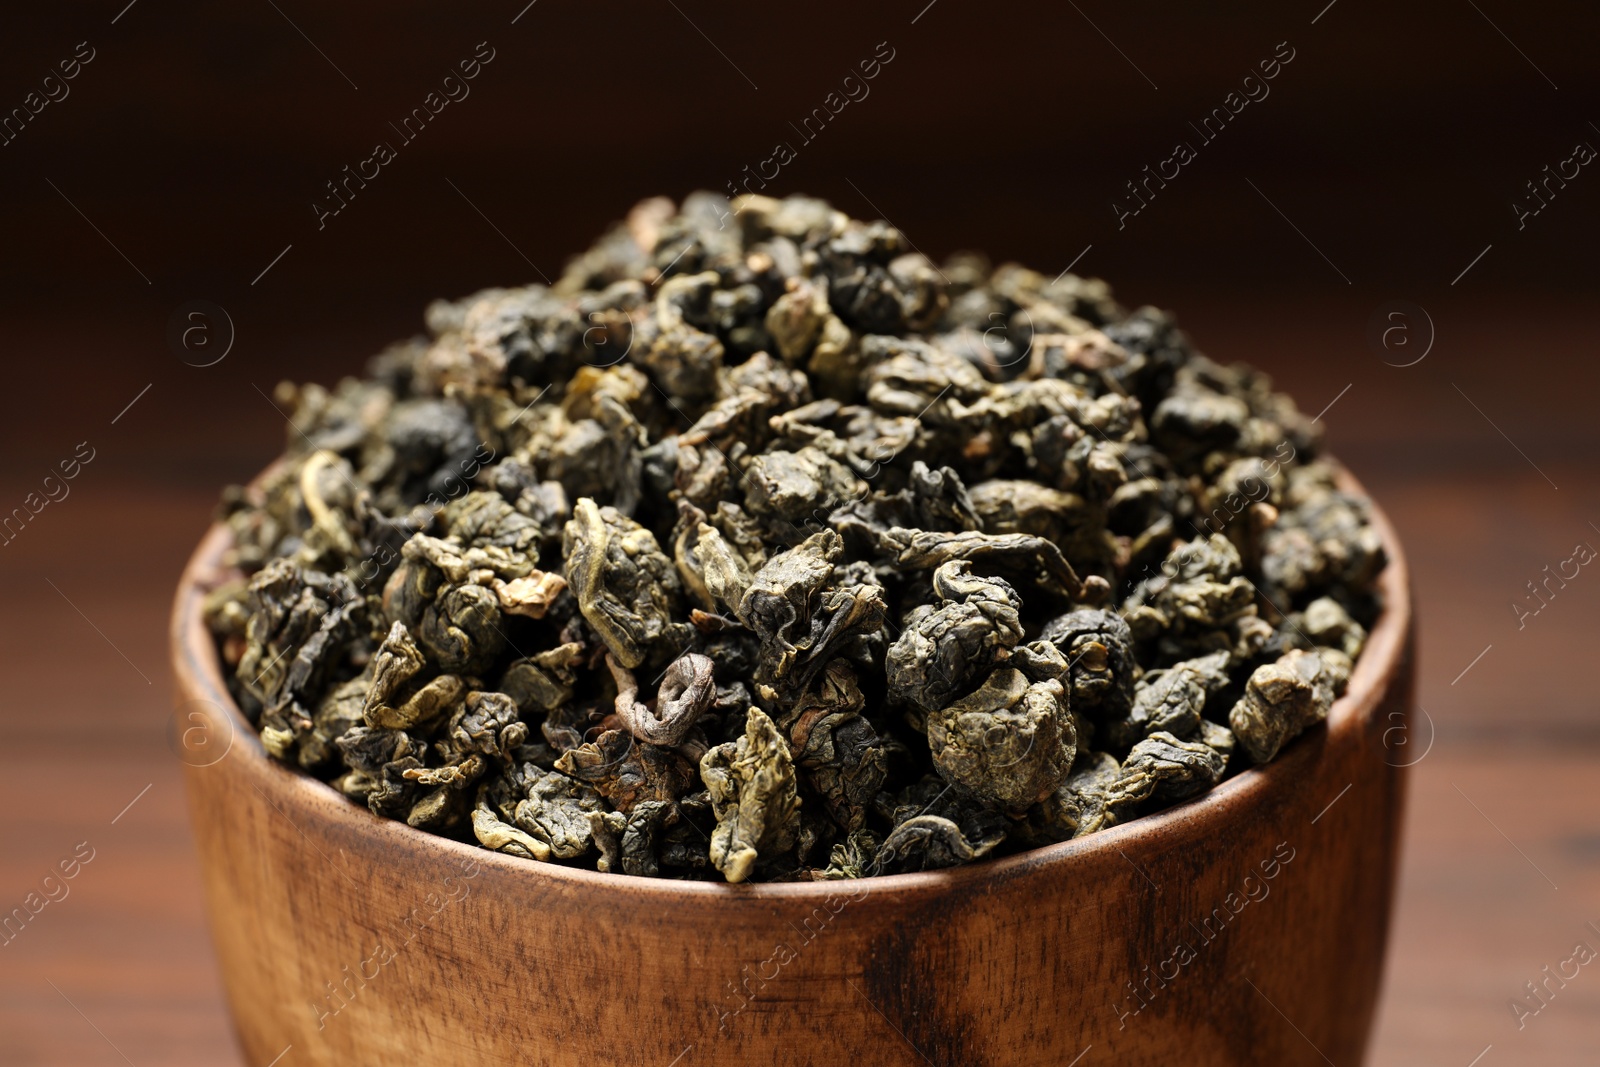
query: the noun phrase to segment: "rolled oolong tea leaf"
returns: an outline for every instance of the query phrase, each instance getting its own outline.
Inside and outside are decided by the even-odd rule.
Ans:
[[[1314,424],[1256,370],[1206,359],[1163,311],[1121,307],[1103,282],[959,254],[936,268],[888,223],[854,220],[818,199],[694,194],[680,204],[646,200],[552,282],[487,290],[426,308],[427,335],[381,351],[364,379],[276,389],[294,424],[283,458],[251,486],[225,492],[226,570],[203,600],[230,690],[271,757],[303,768],[378,815],[518,858],[630,876],[737,881],[855,878],[965,864],[1095,832],[1199,795],[1242,767],[1273,758],[1342,694],[1382,607],[1374,586],[1385,556],[1368,502],[1346,490]]]
[[[779,722],[786,731],[797,766],[805,782],[819,794],[836,824],[853,833],[863,827],[873,800],[889,773],[887,745],[869,718],[864,715],[865,698],[860,689],[854,668],[844,660],[833,660],[805,694]]]
[[[1213,535],[1176,547],[1167,560],[1173,577],[1161,576],[1150,583],[1142,595],[1136,594],[1137,599],[1146,601],[1159,615],[1163,628],[1175,633],[1214,631],[1234,619],[1253,611],[1256,593],[1249,580],[1241,574],[1242,562],[1237,549],[1223,536]]]
[[[248,587],[249,620],[246,632],[247,642],[238,664],[240,684],[261,706],[260,726],[264,745],[275,757],[286,759],[313,727],[309,701],[321,691],[332,665],[364,629],[367,605],[344,575],[327,575],[299,567],[287,560],[273,560],[253,578]]]
[[[619,812],[596,810],[587,813],[591,836],[599,853],[595,868],[602,873],[625,873],[622,861],[622,838],[627,828],[629,817]]]
[[[336,742],[350,730],[364,723],[363,710],[368,688],[367,678],[358,676],[331,689],[313,714],[313,726],[309,735],[301,739],[297,755],[297,762],[301,768],[317,774],[339,769],[340,752]]]
[[[761,639],[762,660],[756,680],[793,691],[802,690],[827,662],[833,650],[853,635],[879,632],[886,612],[880,585],[855,582],[835,582],[836,566],[844,551],[841,536],[830,529],[812,535],[792,549],[775,555],[755,574],[734,607],[738,618]]]
[[[602,732],[594,742],[586,742],[563,753],[554,763],[557,770],[591,786],[609,801],[615,810],[628,813],[640,802],[648,800],[674,800],[691,790],[694,772],[691,762],[674,749],[638,742],[626,731],[613,729]]]
[[[889,815],[894,827],[877,851],[872,866],[878,871],[893,872],[943,868],[976,860],[994,851],[1012,831],[1011,819],[985,806],[980,800],[934,776],[929,776],[903,790]]]
[[[1155,781],[1147,776],[1124,776],[1120,761],[1106,751],[1081,753],[1066,781],[1042,802],[1031,809],[1020,832],[1035,845],[1063,841],[1119,824],[1136,811],[1137,807],[1153,793]]]
[[[1351,618],[1347,610],[1331,597],[1321,597],[1311,602],[1303,612],[1291,617],[1296,632],[1314,642],[1318,648],[1336,649],[1352,660],[1359,655],[1366,639],[1366,630]]]
[[[1074,725],[1065,705],[1065,692],[1057,680],[1033,682],[1015,668],[995,670],[974,693],[927,715],[928,742],[935,766],[943,777],[1004,810],[1019,812],[1043,800],[1063,782],[1075,755],[1077,742]]]
[[[1237,749],[1237,739],[1229,728],[1206,719],[1202,719],[1197,732],[1189,739],[1200,741],[1213,749],[1229,761]]]
[[[711,861],[729,882],[742,882],[750,875],[758,858],[777,856],[796,845],[800,802],[797,792],[793,761],[786,743],[771,720],[755,706],[748,710],[746,731],[740,739],[709,750],[700,762],[701,776],[708,790],[717,820],[710,847]]]
[[[951,560],[963,560],[1009,569],[1028,578],[1045,590],[1067,597],[1077,594],[1080,587],[1079,577],[1053,542],[1025,534],[946,533],[895,528],[882,532],[880,542],[893,557],[894,566],[905,569],[934,569]]]
[[[1231,657],[1227,651],[1180,662],[1162,671],[1149,673],[1138,683],[1132,708],[1126,720],[1114,720],[1108,724],[1107,737],[1116,746],[1134,746],[1142,739],[1161,731],[1186,738],[1199,728],[1208,697],[1224,689],[1231,681],[1227,670]]]
[[[1318,654],[1296,649],[1285,654],[1277,662],[1261,666],[1252,673],[1243,696],[1229,712],[1229,725],[1239,743],[1255,763],[1267,763],[1277,754],[1283,744],[1311,725],[1325,719],[1333,701],[1333,683]]]
[[[514,826],[499,820],[487,805],[480,802],[474,809],[472,821],[474,835],[483,848],[533,860],[544,861],[550,859],[551,851],[548,844],[533,837]]]
[[[846,465],[835,460],[818,448],[807,446],[793,452],[779,451],[753,457],[745,470],[747,504],[753,513],[793,523],[803,521],[828,508],[832,502],[855,497],[865,486]]]
[[[598,506],[591,498],[580,499],[563,535],[566,576],[584,616],[619,663],[628,669],[640,666],[655,647],[676,640],[681,646],[688,627],[672,618],[681,589],[675,567],[661,551],[652,532],[611,508]]]
[[[1127,622],[1116,612],[1097,608],[1075,610],[1055,619],[1044,627],[1041,637],[1056,646],[1067,658],[1071,683],[1071,705],[1074,710],[1102,718],[1116,719],[1127,715],[1134,702],[1137,664],[1133,647],[1133,636]]]
[[[660,875],[659,840],[664,832],[679,821],[679,809],[674,803],[652,800],[639,803],[628,816],[620,842],[621,866],[622,873],[639,876],[655,876]]]
[[[927,711],[945,706],[1010,653],[1024,634],[1019,615],[1023,600],[1005,580],[973,577],[968,560],[952,560],[935,569],[932,582],[933,593],[943,602],[937,607],[926,605],[915,609],[904,630],[889,651],[886,667],[889,690],[896,697]]]
[[[527,739],[528,727],[521,721],[516,702],[503,693],[474,691],[468,693],[461,707],[452,717],[447,735],[459,750],[505,759]]]
[[[558,859],[568,859],[584,854],[593,841],[589,813],[604,810],[604,801],[597,791],[557,771],[545,771],[530,764],[523,766],[521,778],[526,797],[515,805],[513,821],[517,827],[547,846],[549,854]]]
[[[425,666],[426,660],[403,623],[395,621],[373,660],[372,674],[362,713],[370,726],[384,725],[393,728],[404,728],[412,723],[389,723],[370,721],[380,709],[400,701],[393,700],[398,691]]]
[[[886,865],[901,865],[913,870],[945,868],[973,861],[988,853],[1003,837],[997,835],[991,839],[972,841],[967,838],[958,824],[949,819],[934,815],[919,815],[899,824],[879,849],[876,859]]]
[[[525,716],[551,713],[567,705],[574,695],[578,668],[584,661],[584,646],[577,642],[567,642],[556,647],[514,661],[507,666],[499,684],[499,690],[513,698]]]
[[[1202,741],[1183,741],[1164,731],[1157,731],[1134,745],[1123,767],[1124,775],[1146,776],[1155,783],[1151,795],[1157,799],[1180,800],[1210,788],[1218,782],[1226,768],[1228,758]]]
[[[878,838],[869,830],[858,830],[849,834],[845,840],[832,847],[829,865],[818,874],[818,880],[841,880],[862,878],[875,873],[875,863],[878,850]]]
[[[358,725],[338,739],[338,746],[351,771],[340,780],[340,787],[346,794],[363,801],[374,814],[392,818],[405,819],[423,794],[423,787],[406,775],[408,771],[424,769],[427,747],[402,730],[375,729]]]

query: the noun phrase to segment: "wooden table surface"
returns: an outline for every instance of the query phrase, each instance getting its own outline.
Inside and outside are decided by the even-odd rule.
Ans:
[[[1370,1064],[1592,1065],[1600,1051],[1600,965],[1549,986],[1541,1010],[1518,1017],[1510,1004],[1585,945],[1600,951],[1600,728],[1595,696],[1600,580],[1586,569],[1520,630],[1510,603],[1583,540],[1600,546],[1600,432],[1593,421],[1595,311],[1559,300],[1518,318],[1463,298],[1431,310],[1441,325],[1441,349],[1415,368],[1387,368],[1360,344],[1360,316],[1322,303],[1260,310],[1217,299],[1184,321],[1210,352],[1264,364],[1311,411],[1336,398],[1325,418],[1336,446],[1394,519],[1412,562],[1420,614],[1420,702],[1435,730],[1412,740],[1417,751],[1389,963]],[[0,1064],[213,1065],[239,1063],[209,943],[178,764],[170,748],[165,623],[172,583],[207,521],[219,478],[242,476],[269,457],[275,417],[249,389],[201,404],[163,383],[115,426],[105,421],[126,401],[119,378],[94,416],[57,410],[8,426],[0,498],[7,509],[36,485],[37,458],[89,436],[102,455],[0,555],[0,679],[0,914],[18,905],[73,851],[93,856],[56,900],[0,949]],[[61,397],[64,373],[21,370],[18,397]],[[42,322],[13,333],[14,348],[46,357],[54,327]],[[269,385],[279,368],[265,359],[239,377]],[[237,449],[196,453],[193,441],[242,441]]]

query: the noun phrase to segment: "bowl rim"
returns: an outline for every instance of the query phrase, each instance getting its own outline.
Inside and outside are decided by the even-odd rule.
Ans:
[[[1375,584],[1383,607],[1350,677],[1345,694],[1336,700],[1324,723],[1292,740],[1283,755],[1264,766],[1250,767],[1193,799],[1085,836],[951,868],[845,880],[737,883],[633,876],[514,857],[377,816],[316,777],[270,758],[223,681],[217,648],[200,611],[207,591],[217,585],[222,555],[231,544],[231,531],[219,520],[207,530],[184,569],[174,598],[170,636],[177,706],[199,700],[221,709],[226,717],[230,747],[215,765],[185,768],[191,773],[226,767],[236,748],[302,805],[400,855],[409,850],[434,850],[440,859],[472,860],[515,877],[547,878],[574,888],[726,901],[730,896],[749,901],[823,900],[847,890],[922,896],[957,892],[995,883],[1041,867],[1066,867],[1081,858],[1124,851],[1130,844],[1181,836],[1202,838],[1235,809],[1282,788],[1330,741],[1358,734],[1381,702],[1407,652],[1413,614],[1408,566],[1390,521],[1348,470],[1334,462],[1339,490],[1363,496],[1388,559]]]

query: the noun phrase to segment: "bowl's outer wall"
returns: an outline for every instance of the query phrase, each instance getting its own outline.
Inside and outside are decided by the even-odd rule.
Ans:
[[[1265,769],[1247,771],[1195,802],[1076,841],[958,870],[842,883],[731,886],[610,876],[511,859],[376,818],[323,784],[271,761],[227,695],[200,614],[201,587],[214,578],[228,535],[215,527],[197,551],[178,593],[173,623],[177,698],[185,716],[199,708],[232,744],[220,762],[186,771],[215,944],[240,1040],[249,1063],[264,1067],[290,1047],[284,1066],[416,1063],[678,1067],[776,1065],[1049,1065],[1115,1063],[1127,1065],[1359,1064],[1378,995],[1397,859],[1404,776],[1389,736],[1410,720],[1413,649],[1407,575],[1391,530],[1379,517],[1392,560],[1383,580],[1387,609],[1327,727],[1310,730]]]

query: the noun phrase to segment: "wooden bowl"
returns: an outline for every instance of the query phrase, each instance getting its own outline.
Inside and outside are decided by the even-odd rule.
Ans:
[[[1308,731],[1265,768],[1248,770],[1194,801],[1078,840],[952,870],[831,883],[733,885],[634,878],[518,860],[379,819],[320,782],[270,760],[229,696],[200,613],[203,591],[216,580],[229,533],[215,526],[199,545],[177,592],[172,629],[181,747],[215,943],[240,1042],[252,1066],[471,1064],[678,1067],[777,1065],[1126,1065],[1359,1064],[1377,999],[1394,882],[1404,778],[1394,742],[1409,720],[1412,679],[1412,618],[1405,562],[1387,521],[1375,516],[1391,559],[1380,583],[1386,607],[1328,724]]]

